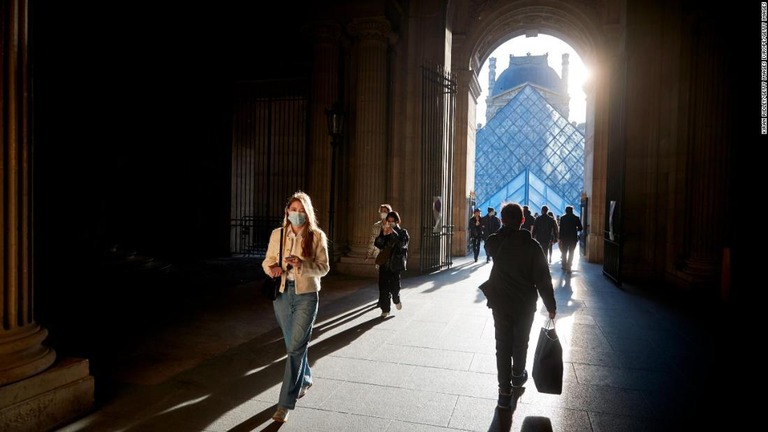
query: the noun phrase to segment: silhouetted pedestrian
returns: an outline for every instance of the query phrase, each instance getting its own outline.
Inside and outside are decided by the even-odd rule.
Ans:
[[[490,236],[485,245],[486,252],[494,256],[494,262],[490,277],[493,287],[488,299],[493,314],[495,331],[497,374],[499,390],[498,403],[499,408],[509,408],[512,400],[512,388],[521,388],[528,378],[526,365],[529,337],[536,309],[537,295],[541,296],[550,318],[554,318],[556,314],[556,306],[550,272],[539,243],[532,239],[528,233],[520,229],[523,217],[522,208],[517,204],[513,203],[504,205],[501,212],[503,227],[496,233]]]
[[[493,207],[488,207],[487,213],[483,218],[483,227],[484,225],[483,240],[485,241],[492,234],[498,231],[501,227],[501,220],[495,215],[495,211]],[[487,257],[487,262],[491,261],[492,256],[486,253]]]
[[[565,208],[566,213],[560,219],[560,227],[559,234],[561,257],[561,266],[563,270],[570,273],[572,269],[573,256],[580,232],[583,228],[579,217],[574,214],[572,205]]]

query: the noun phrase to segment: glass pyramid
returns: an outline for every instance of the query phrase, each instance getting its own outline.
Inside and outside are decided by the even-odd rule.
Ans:
[[[544,97],[530,85],[526,85],[477,133],[475,169],[476,175],[475,184],[476,202],[481,203],[477,207],[483,210],[490,205],[496,207],[497,203],[491,204],[491,198],[498,199],[500,192],[508,187],[509,182],[527,171],[526,191],[522,194],[525,200],[507,199],[530,206],[532,212],[540,211],[541,206],[547,204],[556,215],[563,214],[565,205],[573,205],[574,213],[578,213],[583,184],[584,140],[583,134],[546,101]],[[536,193],[546,187],[560,202],[549,202],[546,194]],[[534,187],[537,181],[544,184]],[[516,198],[522,196],[516,192]]]

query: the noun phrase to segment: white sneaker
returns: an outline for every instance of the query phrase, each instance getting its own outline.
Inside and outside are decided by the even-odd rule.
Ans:
[[[397,310],[401,310],[402,308],[402,302],[398,303],[395,304]]]
[[[385,318],[389,316],[389,312],[382,312],[380,316],[381,318]]]
[[[276,422],[283,423],[287,422],[290,410],[286,408],[280,407],[279,406],[274,414],[273,413],[272,419]]]

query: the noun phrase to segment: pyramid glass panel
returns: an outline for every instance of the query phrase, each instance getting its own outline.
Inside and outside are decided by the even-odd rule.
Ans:
[[[583,182],[584,138],[582,133],[553,107],[546,100],[539,92],[529,85],[525,85],[504,107],[497,111],[493,118],[477,132],[475,169],[476,175],[475,191],[478,203],[483,203],[498,195],[501,190],[508,188],[510,182],[527,170],[530,174],[531,183],[527,186],[534,189],[535,178],[544,183],[535,187],[540,193],[521,194],[528,197],[528,202],[519,202],[535,208],[545,204],[551,207],[558,204],[553,210],[558,214],[564,213],[564,205],[573,205],[578,212]],[[558,196],[558,203],[548,202],[547,196]],[[516,191],[515,196],[522,195]]]

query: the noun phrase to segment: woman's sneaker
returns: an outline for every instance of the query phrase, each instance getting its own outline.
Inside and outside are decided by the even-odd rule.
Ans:
[[[287,422],[290,410],[286,408],[280,407],[279,406],[274,414],[273,413],[272,420],[273,420],[280,423],[284,423]]]

